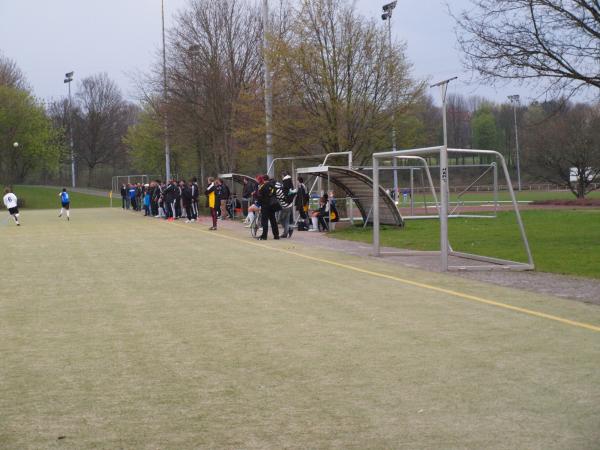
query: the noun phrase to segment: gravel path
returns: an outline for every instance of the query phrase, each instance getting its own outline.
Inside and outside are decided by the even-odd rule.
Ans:
[[[600,305],[600,280],[540,272],[530,271],[525,272],[503,271],[480,271],[478,272],[452,272],[455,276],[524,290],[592,304]],[[304,245],[361,256],[368,258],[373,258],[371,245],[364,243],[332,238],[324,233],[302,232],[296,231],[293,236],[293,240]],[[415,256],[387,256],[382,260],[394,265],[411,267],[439,273],[439,257],[435,255],[417,255]],[[248,229],[242,227],[238,222],[220,221],[219,226],[237,232],[241,235],[249,236]],[[465,264],[463,259],[451,257],[449,261],[451,265]],[[396,252],[400,249],[382,247],[382,251]],[[473,264],[474,260],[468,263]]]

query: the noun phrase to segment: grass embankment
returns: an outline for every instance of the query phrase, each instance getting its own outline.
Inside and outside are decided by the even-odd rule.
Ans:
[[[537,270],[541,271],[600,278],[600,210],[533,210],[521,212],[524,222]],[[474,219],[462,218],[450,220],[449,237],[452,246],[456,250],[526,262],[526,257],[520,237],[514,214],[509,212],[501,212],[496,219]],[[383,246],[420,250],[439,250],[439,222],[435,220],[413,220],[407,221],[404,229],[387,226],[382,227],[381,242]],[[338,230],[330,236],[342,239],[365,242],[372,242],[372,230],[357,226]]]
[[[35,186],[15,185],[14,191],[20,202],[23,203],[22,209],[49,209],[60,208],[60,200],[58,196],[62,188],[54,187],[43,187]],[[105,197],[82,193],[69,191],[72,208],[85,208],[110,207],[110,200],[108,196]],[[113,206],[120,206],[121,197],[113,199]]]

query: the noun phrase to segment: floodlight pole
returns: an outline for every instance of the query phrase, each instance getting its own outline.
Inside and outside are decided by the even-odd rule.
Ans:
[[[164,109],[163,113],[165,156],[166,181],[168,182],[171,178],[170,152],[168,120],[167,111],[167,102],[168,98],[167,79],[166,56],[165,24],[164,13],[164,0],[161,0],[162,35],[163,65],[163,97]]]
[[[518,133],[517,116],[517,106],[520,100],[520,95],[512,95],[508,97],[510,101],[513,105],[514,119],[515,132],[516,154],[516,163],[517,175],[518,191],[520,192],[522,189],[521,181],[520,160],[520,154]]]
[[[269,51],[269,9],[268,0],[263,0],[262,5],[263,39],[263,63],[265,90],[265,117],[266,139],[266,159],[267,170],[272,172],[267,175],[273,176],[272,170],[273,154],[272,124],[273,118],[272,95],[272,79],[268,53]]]
[[[64,82],[68,85],[69,111],[69,120],[70,142],[70,149],[71,169],[72,187],[75,188],[76,186],[75,162],[74,151],[73,128],[72,113],[71,81],[72,83],[73,79],[74,72],[72,71],[65,74]]]
[[[192,76],[195,107],[195,110],[197,114],[196,121],[199,125],[201,113],[200,108],[200,96],[198,90],[198,83],[196,71],[196,66],[199,65],[199,59],[200,47],[198,44],[194,44],[188,47],[188,52],[192,57]],[[205,167],[203,146],[198,142],[196,143],[199,145],[198,152],[200,167],[200,175],[201,183],[205,183]],[[198,133],[196,138],[198,141]]]
[[[449,244],[448,235],[448,210],[449,192],[448,169],[448,151],[447,128],[446,100],[447,89],[450,82],[458,78],[453,76],[453,78],[439,82],[430,87],[440,87],[441,90],[443,111],[443,134],[444,144],[440,151],[440,194],[441,200],[440,209],[440,241],[441,271],[448,271]]]
[[[69,108],[70,126],[70,139],[71,167],[72,183],[72,187],[75,188],[76,186],[76,172],[75,168],[74,145],[73,132],[72,109],[71,85],[72,77],[68,83]]]
[[[395,110],[397,102],[395,81],[393,75],[393,58],[392,35],[391,26],[392,12],[396,5],[396,1],[383,6],[384,12],[382,16],[382,20],[387,21],[388,27],[388,55],[390,67],[390,78],[392,90],[392,151],[397,151],[397,142],[395,122],[396,119]],[[399,202],[397,165],[397,159],[393,158],[392,165],[393,163],[394,201]]]

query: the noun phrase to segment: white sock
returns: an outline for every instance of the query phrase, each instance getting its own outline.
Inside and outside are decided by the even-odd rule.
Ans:
[[[67,217],[70,217],[70,210],[68,210],[66,211]]]
[[[18,224],[19,222],[19,214],[15,214],[14,217],[16,223]]]
[[[318,228],[318,218],[316,217],[312,217],[311,219],[312,221],[313,229],[317,230]]]
[[[64,210],[62,207],[59,214],[59,216],[63,216],[62,215],[64,211]]]

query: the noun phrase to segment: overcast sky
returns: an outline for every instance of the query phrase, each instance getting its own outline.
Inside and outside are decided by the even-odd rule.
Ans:
[[[147,69],[161,43],[160,0],[0,0],[0,51],[15,61],[25,73],[37,96],[43,99],[58,98],[66,94],[63,74],[74,69],[76,80],[100,72],[105,72],[118,83],[127,97],[134,98],[135,92],[128,74]],[[446,0],[399,0],[393,19],[393,38],[407,42],[408,57],[413,64],[415,76],[435,81],[459,75],[459,81],[452,86],[451,91],[471,95],[485,96],[497,101],[503,101],[508,94],[519,93],[526,99],[531,99],[531,93],[523,88],[507,87],[496,89],[473,82],[472,75],[462,69],[451,18],[447,15]],[[356,7],[365,16],[380,20],[382,1],[356,0]],[[165,0],[168,27],[173,13],[185,6],[188,0]],[[468,0],[451,0],[452,8],[458,10],[469,6]]]

